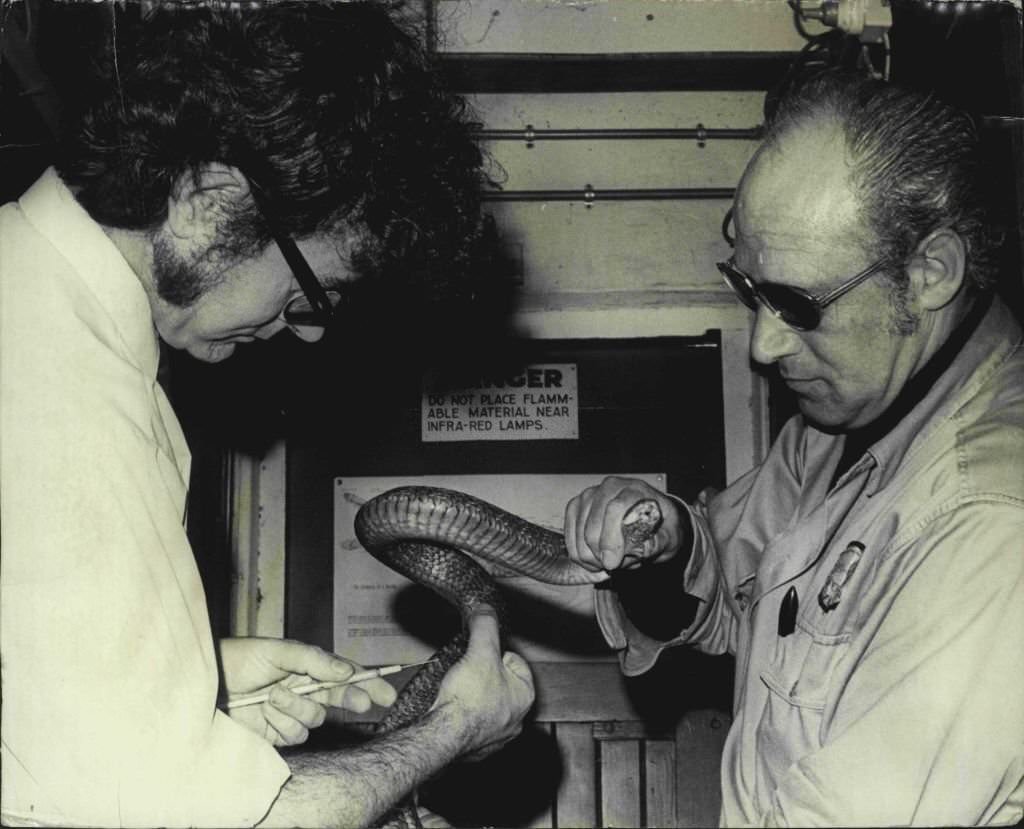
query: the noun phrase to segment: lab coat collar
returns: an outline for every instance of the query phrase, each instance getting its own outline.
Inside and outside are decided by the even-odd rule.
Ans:
[[[152,311],[141,281],[99,224],[95,222],[78,202],[53,168],[48,168],[18,201],[23,214],[36,230],[50,242],[73,267],[110,317],[123,342],[127,356],[147,376],[155,380],[159,361],[159,345],[152,319]]]

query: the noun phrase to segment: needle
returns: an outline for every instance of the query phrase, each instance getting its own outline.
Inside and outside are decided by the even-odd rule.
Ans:
[[[380,677],[388,676],[410,668],[420,666],[437,660],[431,659],[423,662],[383,666],[354,673],[345,680],[335,681],[314,682],[289,688],[292,693],[299,695],[307,695],[318,691],[357,683]],[[263,692],[240,697],[227,701],[224,707],[230,709],[258,704],[268,700],[271,692]]]

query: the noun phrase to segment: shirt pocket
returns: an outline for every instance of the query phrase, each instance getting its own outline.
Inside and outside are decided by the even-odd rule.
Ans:
[[[759,676],[767,691],[764,706],[756,733],[759,774],[759,785],[765,795],[775,790],[778,780],[793,764],[822,747],[822,727],[836,668],[848,648],[849,635],[825,635],[812,633],[807,627],[799,625],[791,636],[778,639],[774,656]]]

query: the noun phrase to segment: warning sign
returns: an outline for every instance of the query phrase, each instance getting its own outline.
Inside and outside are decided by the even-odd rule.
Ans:
[[[474,378],[471,384],[464,388],[439,392],[426,388],[421,403],[422,440],[426,442],[494,440],[576,439],[579,435],[579,412],[577,370],[576,364],[534,364],[511,376]]]

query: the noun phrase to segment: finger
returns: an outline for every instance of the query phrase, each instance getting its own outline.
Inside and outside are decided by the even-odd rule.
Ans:
[[[292,640],[280,640],[272,655],[276,667],[290,673],[308,676],[316,681],[343,681],[352,675],[357,668],[353,663],[316,646]]]
[[[298,745],[306,741],[308,737],[308,730],[303,724],[279,710],[268,701],[262,704],[261,711],[267,723],[277,735],[276,745]]]
[[[329,690],[329,703],[334,707],[341,708],[356,713],[363,713],[370,710],[372,702],[368,693],[357,685],[351,685]]]
[[[360,713],[369,709],[371,702],[379,706],[387,707],[393,704],[397,695],[395,688],[385,680],[377,678],[350,685],[335,687],[314,693],[312,697],[326,706],[342,708]]]
[[[607,578],[600,563],[583,541],[579,531],[583,509],[591,491],[588,489],[571,500],[566,506],[564,522],[564,538],[569,558],[587,570],[601,576],[600,580]]]
[[[323,706],[311,698],[294,694],[283,686],[279,685],[271,689],[268,702],[272,707],[303,725],[306,729],[320,727],[326,718],[326,712]]]
[[[593,487],[580,494],[578,504],[578,513],[576,517],[574,531],[574,541],[579,559],[582,566],[593,571],[604,571],[605,567],[597,550],[596,540],[588,536],[588,527],[596,509],[595,504],[599,504],[599,488]]]
[[[586,544],[579,530],[582,524],[581,516],[586,502],[582,496],[578,496],[567,505],[564,529],[564,535],[567,551],[571,560],[575,561],[586,571],[586,581],[593,583],[599,583],[607,580],[610,576],[604,569],[601,561]]]
[[[604,567],[595,549],[591,547],[587,539],[587,525],[594,512],[594,501],[597,496],[597,487],[595,486],[583,492],[580,497],[580,511],[575,522],[575,544],[580,555],[580,560],[589,562],[592,570],[603,570]]]
[[[581,559],[578,549],[576,534],[576,529],[580,508],[580,496],[576,496],[566,504],[563,522],[563,531],[564,541],[569,558],[587,568],[587,565]]]
[[[598,492],[590,509],[584,529],[586,544],[594,551],[604,570],[614,570],[620,566],[624,550],[621,535],[614,531],[621,520],[621,511],[614,497],[615,492],[614,485],[605,484]]]
[[[390,683],[383,679],[378,678],[359,683],[353,687],[364,692],[373,703],[379,706],[388,707],[392,705],[397,697],[397,691]]]

